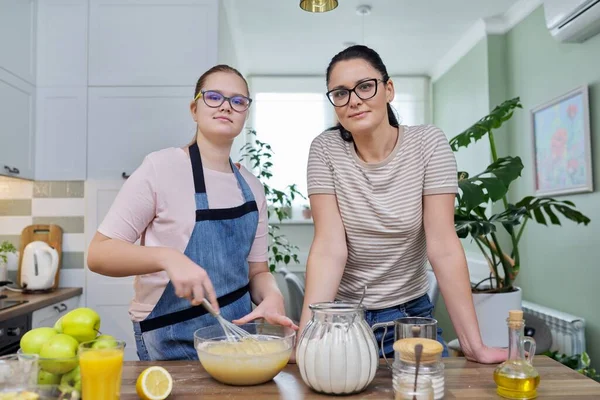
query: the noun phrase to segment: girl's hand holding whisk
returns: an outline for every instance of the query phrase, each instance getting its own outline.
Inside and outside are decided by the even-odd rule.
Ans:
[[[215,291],[211,281],[206,271],[195,263],[185,255],[178,251],[171,249],[166,249],[161,264],[165,266],[163,268],[167,273],[175,289],[175,293],[178,297],[188,299],[192,305],[196,306],[201,304],[202,300],[206,297],[216,312],[220,312]]]

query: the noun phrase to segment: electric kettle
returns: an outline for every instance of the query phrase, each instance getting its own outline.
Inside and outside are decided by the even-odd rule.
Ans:
[[[52,247],[45,242],[41,241],[33,241],[25,246],[21,267],[21,277],[20,281],[24,291],[29,291],[48,290],[53,288],[55,282],[56,274],[58,269],[59,257],[57,250]]]

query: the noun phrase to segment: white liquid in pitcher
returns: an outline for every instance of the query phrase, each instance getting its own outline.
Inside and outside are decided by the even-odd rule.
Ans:
[[[331,327],[329,332],[323,336],[316,334],[314,339],[300,341],[297,351],[297,361],[303,380],[317,391],[336,394],[345,394],[363,390],[373,379],[377,368],[378,358],[377,350],[366,338],[359,323],[355,324],[346,332],[346,326],[340,325]]]

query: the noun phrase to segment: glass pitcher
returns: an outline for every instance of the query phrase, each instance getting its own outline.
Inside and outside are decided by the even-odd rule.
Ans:
[[[377,345],[375,337],[364,316],[366,311],[363,306],[351,303],[341,302],[312,303],[309,307],[312,312],[312,317],[299,339],[296,352],[296,361],[305,384],[317,392],[328,394],[349,394],[364,391],[374,378],[379,362]]]
[[[387,322],[375,323],[371,328],[373,332],[377,331],[379,329],[384,329],[384,331],[379,344],[385,361],[389,369],[392,369],[392,366],[385,355],[384,346],[384,340],[388,330],[392,325],[394,328],[394,343],[401,339],[412,338],[422,338],[436,340],[437,338],[437,320],[433,318],[423,317],[403,317]]]
[[[502,397],[510,399],[533,399],[537,397],[537,388],[540,381],[540,377],[538,372],[532,365],[536,347],[535,341],[532,337],[524,336],[524,330],[525,322],[523,318],[523,312],[520,310],[511,310],[507,321],[509,332],[509,345],[508,349],[509,353],[507,361],[499,365],[494,372],[494,380],[497,385],[497,393]],[[525,352],[524,345],[529,342],[528,357],[525,356]]]

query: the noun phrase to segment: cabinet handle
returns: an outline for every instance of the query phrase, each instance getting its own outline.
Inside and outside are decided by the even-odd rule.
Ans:
[[[129,178],[131,176],[125,173],[127,172],[123,172],[122,174],[122,178],[125,179]]]
[[[19,174],[20,172],[18,168],[14,167],[11,168],[10,166],[4,165],[4,168],[10,173],[15,174]]]
[[[61,303],[60,306],[54,306],[53,308],[59,313],[60,313],[67,310],[69,308],[63,303]]]

